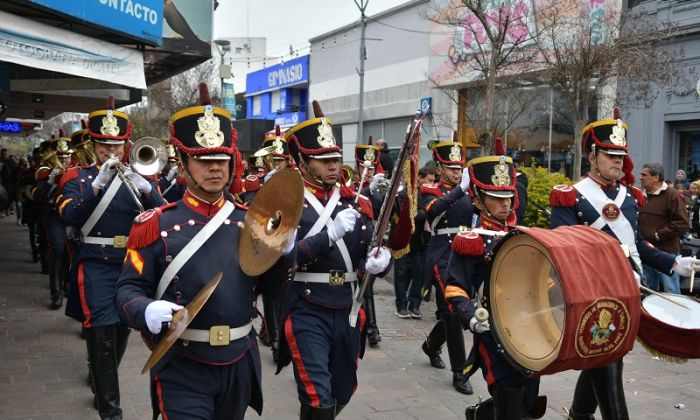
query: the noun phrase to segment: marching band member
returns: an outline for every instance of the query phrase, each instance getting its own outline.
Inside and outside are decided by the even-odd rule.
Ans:
[[[629,259],[635,271],[639,274],[643,263],[665,273],[677,272],[683,276],[688,276],[694,270],[700,269],[692,257],[675,257],[656,248],[641,237],[638,232],[638,207],[644,203],[644,198],[640,190],[634,187],[633,164],[628,154],[626,134],[627,124],[620,119],[619,110],[615,109],[614,118],[594,122],[583,128],[582,148],[589,160],[591,169],[587,176],[572,186],[556,185],[549,196],[552,205],[551,226],[585,225],[602,231],[618,239],[629,251]],[[622,377],[623,363],[621,359],[607,366],[583,370],[578,379],[569,415],[572,420],[592,420],[597,406],[604,420],[629,419],[624,393]]]
[[[454,141],[437,142],[433,147],[433,158],[440,176],[440,184],[422,185],[420,189],[420,205],[425,210],[432,235],[428,249],[425,275],[432,280],[436,290],[437,315],[439,319],[422,344],[422,350],[429,358],[432,366],[443,370],[445,366],[440,356],[442,344],[446,342],[453,376],[453,386],[458,392],[472,395],[473,391],[468,378],[463,372],[467,364],[465,347],[462,327],[458,315],[449,311],[449,305],[445,298],[445,284],[447,280],[447,266],[452,249],[451,244],[455,236],[459,231],[459,226],[471,226],[474,214],[474,210],[471,198],[466,194],[469,182],[468,176],[463,176],[465,160],[461,144]]]
[[[179,159],[173,145],[171,144],[166,144],[168,160],[165,167],[161,173],[158,184],[163,197],[169,204],[182,198],[186,189],[186,182],[184,176],[181,176],[178,171],[178,165]]]
[[[300,419],[333,419],[349,401],[357,386],[358,357],[362,357],[364,347],[365,317],[362,309],[356,327],[350,327],[349,316],[360,270],[381,276],[388,270],[391,259],[387,248],[367,249],[373,233],[371,204],[364,197],[357,197],[353,190],[345,186],[339,186],[341,149],[336,144],[330,120],[323,115],[318,103],[313,101],[315,118],[299,123],[285,133],[290,152],[303,177],[305,185],[305,200],[298,233],[297,273],[286,289],[282,299],[280,348],[278,372],[292,360],[300,404]]]
[[[220,283],[196,317],[173,346],[150,371],[154,416],[160,413],[164,419],[243,419],[248,406],[262,413],[261,364],[252,321],[255,316],[255,286],[257,281],[271,283],[270,288],[279,290],[283,282],[292,276],[294,263],[293,241],[276,264],[259,278],[249,277],[240,269],[238,245],[245,208],[232,202],[226,191],[235,174],[236,132],[231,125],[231,116],[228,111],[211,105],[205,84],[200,86],[201,106],[188,107],[174,114],[171,119],[171,141],[179,153],[179,171],[187,179],[187,189],[182,199],[142,214],[136,218],[127,245],[127,254],[119,281],[116,301],[123,320],[130,326],[143,332],[149,343],[154,345],[161,340],[173,313],[187,305],[209,280],[219,272],[224,273]]]
[[[64,195],[58,209],[66,224],[81,231],[81,242],[77,249],[71,269],[71,279],[66,314],[82,322],[86,338],[95,394],[95,402],[101,418],[122,419],[119,393],[118,366],[126,347],[130,330],[122,324],[114,302],[117,282],[126,253],[126,241],[133,220],[139,209],[126,184],[115,174],[125,156],[125,148],[131,132],[131,125],[128,115],[114,109],[114,99],[110,96],[107,108],[90,113],[87,130],[93,143],[93,149],[97,160],[95,165],[87,167],[77,167],[65,172],[62,179]],[[147,209],[164,203],[154,184],[127,168],[123,174],[142,195],[142,205]]]
[[[469,173],[462,176],[469,179],[469,191],[479,215],[478,227],[493,232],[492,234],[477,234],[462,226],[452,245],[452,252],[447,271],[448,275],[445,296],[454,311],[460,317],[462,325],[474,332],[474,342],[470,358],[473,362],[467,375],[471,375],[477,368],[481,369],[492,398],[466,409],[467,420],[482,419],[511,420],[542,417],[546,408],[546,396],[536,400],[539,378],[529,379],[514,368],[501,353],[491,332],[488,321],[478,321],[474,316],[478,300],[477,293],[487,274],[487,257],[501,237],[517,224],[515,210],[518,206],[516,173],[511,158],[505,156],[501,139],[496,139],[495,155],[472,159],[467,165]],[[538,402],[536,409],[532,404]]]

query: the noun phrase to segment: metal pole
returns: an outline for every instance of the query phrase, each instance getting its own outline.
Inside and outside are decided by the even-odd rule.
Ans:
[[[505,122],[504,143],[504,148],[507,154],[508,142],[508,138],[509,116],[509,97],[510,96],[506,95],[505,112]]]
[[[356,4],[361,11],[360,30],[361,28],[360,47],[360,65],[358,73],[360,82],[359,87],[358,126],[358,135],[357,144],[364,144],[363,124],[364,90],[364,81],[366,52],[365,41],[365,36],[366,20],[365,11],[369,0],[361,0],[359,4],[355,1]]]
[[[222,73],[221,72],[222,67],[223,69],[224,61],[225,51],[220,51],[221,58],[220,67],[221,88],[221,103],[220,105],[223,109],[224,105],[224,78]]]
[[[553,113],[553,86],[550,86],[550,93],[549,116],[549,124],[548,147],[548,171],[551,172],[551,167],[552,145],[552,135]]]

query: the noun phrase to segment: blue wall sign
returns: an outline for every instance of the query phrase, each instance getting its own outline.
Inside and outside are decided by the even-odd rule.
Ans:
[[[0,132],[13,133],[17,133],[21,132],[21,124],[18,122],[0,122]]]
[[[427,113],[429,116],[432,112],[432,97],[424,97],[420,99],[420,112],[423,113]]]
[[[81,1],[69,0],[28,0],[31,2],[59,12],[102,27],[108,30],[122,33],[150,44],[161,45],[164,1],[160,0],[85,0]]]
[[[236,107],[236,102],[234,90],[234,83],[223,83],[223,108],[227,110],[231,113],[233,118],[236,119],[237,110]]]
[[[246,96],[266,91],[277,90],[284,87],[302,84],[308,82],[308,73],[309,55],[299,57],[284,63],[262,69],[248,74],[246,78]]]
[[[283,114],[275,118],[275,124],[282,126],[292,126],[298,124],[298,123],[307,119],[306,112],[295,112],[293,113],[289,113]]]

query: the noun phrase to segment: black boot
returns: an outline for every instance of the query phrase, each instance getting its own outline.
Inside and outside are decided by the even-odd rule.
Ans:
[[[307,405],[302,403],[300,410],[300,420],[331,420],[335,419],[336,411],[336,404],[326,407],[315,407]]]
[[[440,356],[441,352],[441,345],[445,342],[444,329],[442,321],[438,321],[434,326],[430,333],[426,338],[422,345],[423,352],[429,357],[431,366],[438,369],[445,369],[445,364]]]
[[[603,420],[627,420],[629,419],[624,392],[622,378],[623,363],[621,359],[611,364],[603,367],[590,370],[590,377],[594,392],[599,405],[600,414]]]
[[[120,402],[120,397],[117,364],[117,340],[116,325],[108,326],[94,327],[88,330],[87,340],[93,340],[92,347],[91,364],[93,369],[93,373],[95,389],[95,397],[100,417],[103,419],[108,419],[113,420],[122,419],[122,411],[119,406]]]
[[[375,306],[374,302],[373,287],[371,283],[367,289],[364,301],[364,305],[367,317],[367,336],[370,346],[376,346],[381,340],[381,336],[377,324]]]
[[[266,335],[269,345],[272,351],[273,359],[276,363],[279,349],[279,324],[278,320],[279,308],[279,302],[263,294],[263,314],[267,332]]]
[[[465,416],[467,420],[494,420],[494,413],[493,400],[494,399],[490,398],[476,405],[472,406],[468,406],[465,411]]]
[[[594,414],[597,409],[597,402],[590,376],[591,370],[582,370],[578,378],[571,407],[570,407],[568,419],[573,420],[590,420],[594,419]]]
[[[48,260],[49,270],[49,281],[51,301],[50,308],[55,310],[61,308],[63,304],[62,276],[63,274],[63,253],[58,253],[53,250],[49,254]]]
[[[88,370],[87,379],[87,384],[90,388],[94,396],[95,393],[94,378],[91,360],[91,358],[94,352],[94,339],[89,338],[91,334],[91,330],[83,327],[81,331],[81,336],[85,341],[87,349],[87,366]]]
[[[458,392],[469,395],[474,393],[469,381],[468,377],[463,374],[464,369],[466,365],[466,353],[462,327],[458,313],[442,312],[442,320],[445,331],[445,336],[451,368],[453,375],[453,386]]]
[[[494,402],[494,420],[502,420],[523,419],[523,411],[522,406],[524,391],[524,387],[514,388],[507,388],[496,385],[494,388],[493,398]]]
[[[336,403],[335,416],[336,418],[344,408],[347,405],[345,404],[340,404]]]
[[[117,364],[117,368],[120,364],[126,349],[128,344],[128,340],[131,330],[132,329],[122,326],[116,326],[116,346]]]

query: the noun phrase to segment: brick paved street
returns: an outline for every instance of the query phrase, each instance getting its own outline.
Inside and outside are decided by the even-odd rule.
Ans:
[[[85,344],[79,337],[79,324],[65,317],[62,311],[49,311],[48,278],[38,273],[39,265],[31,263],[26,228],[15,226],[13,218],[0,219],[0,327],[0,419],[98,419],[97,413],[92,407],[92,395],[86,384]],[[464,396],[453,391],[449,371],[432,369],[419,347],[424,335],[434,323],[434,304],[424,305],[424,320],[400,320],[393,315],[393,286],[380,280],[377,284],[377,307],[383,340],[378,348],[368,350],[360,366],[360,383],[358,391],[339,418],[346,419],[462,419],[465,406],[476,401],[479,395],[486,396],[485,384],[479,375],[473,381],[475,396]],[[691,361],[683,365],[668,364],[652,359],[641,346],[637,346],[625,359],[625,386],[631,419],[696,419],[700,410],[700,361]],[[149,353],[136,333],[132,333],[129,346],[120,370],[124,419],[150,419],[147,378],[139,373]],[[263,378],[265,405],[263,419],[291,419],[297,416],[298,405],[291,367],[275,377],[271,354],[268,348],[261,346],[264,366]],[[562,407],[569,405],[577,372],[567,372],[543,378],[541,392],[550,397],[546,419],[563,419]],[[684,403],[685,410],[674,409],[675,403]],[[259,418],[253,411],[248,418]],[[446,350],[443,355],[447,363]]]

